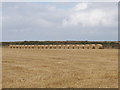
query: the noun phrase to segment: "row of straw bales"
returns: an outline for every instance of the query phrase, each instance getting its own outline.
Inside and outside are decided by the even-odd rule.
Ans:
[[[9,45],[9,48],[22,48],[20,49],[25,48],[31,49],[29,48],[34,49],[103,49],[103,45],[101,44],[84,44],[86,45],[81,44],[79,45]]]

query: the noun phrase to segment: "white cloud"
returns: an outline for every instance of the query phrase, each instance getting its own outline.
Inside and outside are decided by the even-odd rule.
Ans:
[[[51,22],[44,19],[37,19],[34,23],[34,24],[39,25],[42,27],[46,28],[51,27],[55,24]]]
[[[2,2],[119,2],[119,0],[2,0]]]
[[[116,7],[118,6],[112,5],[115,3],[63,3],[14,3],[3,3],[3,40],[116,40],[117,38],[117,26],[115,26],[117,21],[116,16],[117,18],[117,13]]]
[[[87,10],[88,4],[84,3],[79,3],[81,4],[77,4],[72,10],[70,15],[63,20],[63,26],[71,26],[71,25],[75,26],[79,25],[85,27],[94,27],[99,26],[112,27],[116,25],[117,25],[117,19],[116,21],[117,14],[117,10],[110,10],[102,8],[98,8],[90,9],[88,8]]]
[[[80,3],[76,5],[76,6],[72,9],[76,11],[87,9],[88,6],[87,3]]]

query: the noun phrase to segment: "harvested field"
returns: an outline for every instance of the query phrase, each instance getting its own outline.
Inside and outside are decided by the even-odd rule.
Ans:
[[[0,46],[0,89],[2,89],[2,50]]]
[[[3,88],[107,88],[117,88],[118,86],[118,50],[116,49],[78,49],[74,50],[72,49],[68,50],[62,49],[57,50],[57,49],[52,50],[45,49],[47,50],[29,49],[10,49],[4,48],[3,51],[2,60],[3,66],[2,71],[3,69],[3,77],[2,75],[3,80],[2,85],[3,83]]]

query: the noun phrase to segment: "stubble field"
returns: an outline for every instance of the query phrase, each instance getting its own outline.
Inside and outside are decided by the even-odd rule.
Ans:
[[[94,49],[90,50],[90,49],[69,50],[61,49],[55,50],[51,50],[25,49],[10,49],[4,48],[2,53],[2,87],[5,88],[117,88],[118,86],[118,50],[116,49]]]

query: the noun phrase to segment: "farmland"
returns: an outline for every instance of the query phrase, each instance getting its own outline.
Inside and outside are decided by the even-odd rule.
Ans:
[[[2,68],[3,74],[2,78],[3,78],[2,84],[3,88],[107,88],[117,88],[118,86],[118,50],[116,49],[67,49],[45,49],[41,50],[37,49],[17,49],[3,48],[2,57],[2,63],[3,67]]]
[[[0,90],[2,87],[2,49],[0,47]]]

